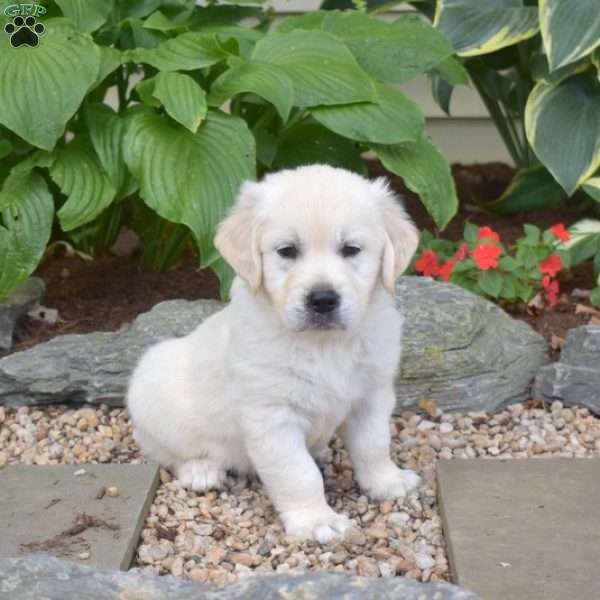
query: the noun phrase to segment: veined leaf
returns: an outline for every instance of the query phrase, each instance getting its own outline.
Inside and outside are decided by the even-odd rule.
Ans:
[[[503,279],[500,273],[495,270],[487,270],[481,272],[478,277],[478,283],[481,289],[487,294],[495,298],[499,296],[503,286]]]
[[[132,192],[135,186],[124,162],[123,147],[128,122],[127,117],[118,115],[108,106],[102,103],[88,104],[85,108],[85,116],[91,141],[94,149],[102,167],[108,176],[112,185],[117,192],[117,200]]]
[[[100,214],[115,199],[116,191],[107,174],[103,171],[90,143],[83,138],[76,138],[60,151],[50,170],[51,177],[64,194],[69,197],[57,213],[63,231],[69,231],[87,223]]]
[[[106,22],[113,8],[113,0],[94,0],[91,2],[88,0],[55,0],[65,16],[71,19],[76,25],[79,30],[88,33],[93,32]]]
[[[358,65],[354,57],[346,46],[328,32],[297,30],[286,34],[277,33],[269,34],[257,43],[252,54],[252,60],[281,66],[292,79],[294,86],[295,105],[304,106],[343,104],[373,100],[376,95],[372,80]]]
[[[537,6],[525,6],[522,0],[442,0],[437,0],[434,26],[447,35],[459,55],[470,56],[490,53],[533,36],[539,31]]]
[[[241,183],[255,177],[255,149],[253,136],[242,119],[213,110],[209,111],[207,117],[195,134],[150,110],[143,110],[133,117],[126,137],[125,159],[129,167],[140,182],[140,194],[145,203],[165,219],[187,225],[191,230],[198,245],[203,267],[215,259],[216,253],[212,243],[215,228],[231,205]]]
[[[218,42],[214,34],[198,33],[185,33],[161,43],[155,48],[135,48],[124,53],[124,59],[130,62],[140,62],[149,64],[162,71],[193,70],[211,66],[225,59],[228,55]]]
[[[98,76],[100,61],[100,51],[89,36],[63,27],[49,27],[36,48],[25,47],[11,48],[8,35],[0,35],[0,122],[31,144],[44,149],[51,150],[60,136],[64,133],[66,123],[78,109],[86,93]]]
[[[347,169],[365,175],[366,169],[359,150],[353,142],[338,135],[319,124],[306,119],[292,127],[279,141],[276,154],[272,166],[277,169],[292,168],[317,163],[323,163]]]
[[[361,67],[378,80],[397,83],[409,80],[437,66],[453,54],[453,49],[448,39],[427,22],[416,15],[405,15],[392,22],[383,21],[357,11],[341,12],[332,10],[322,21],[322,28],[338,37],[349,47]]]
[[[160,72],[154,78],[154,85],[153,96],[160,101],[169,115],[193,133],[195,133],[207,114],[206,95],[204,91],[192,77],[184,74],[169,72]]]
[[[600,88],[593,78],[584,74],[568,78],[555,86],[540,81],[534,88],[527,101],[525,113],[525,121],[527,137],[538,158],[548,169],[569,195],[596,171],[600,164]]]
[[[498,214],[513,214],[557,205],[567,197],[561,186],[544,166],[540,165],[535,167],[520,170],[515,176],[508,187],[499,199],[485,204],[485,208]]]
[[[582,184],[582,187],[585,192],[596,201],[600,202],[600,176],[596,176],[588,179]]]
[[[50,237],[54,211],[53,199],[43,178],[35,172],[11,173],[5,181],[0,192],[0,208],[1,212],[0,239],[0,298],[7,296],[34,271],[40,260]]]
[[[221,106],[226,100],[240,93],[253,93],[263,98],[275,106],[283,121],[287,121],[294,102],[294,89],[293,82],[284,69],[276,65],[258,62],[242,63],[233,67],[226,71],[214,81],[207,100],[211,106]]]
[[[285,17],[277,26],[276,31],[280,33],[289,33],[289,32],[297,29],[310,30],[318,30],[322,28],[323,21],[330,11],[324,10],[319,10],[315,11],[309,11],[301,15]]]
[[[578,0],[574,2],[566,2],[559,0],[539,0],[539,13],[541,32],[545,50],[549,60],[550,67],[552,71],[560,67],[574,62],[592,52],[596,47],[600,46],[600,6],[597,0]]]
[[[387,169],[401,176],[409,189],[419,195],[423,203],[439,228],[443,229],[455,214],[458,206],[456,192],[449,165],[439,150],[427,139],[423,139],[418,142],[387,146],[381,145],[373,146],[373,149]]]
[[[584,219],[577,222],[569,228],[570,238],[568,241],[559,243],[557,249],[568,251],[571,257],[571,264],[576,265],[595,256],[600,250],[600,220],[588,219]]]
[[[311,111],[315,119],[328,128],[342,136],[358,141],[385,144],[394,144],[404,142],[415,142],[420,138],[424,125],[424,117],[418,106],[408,99],[400,92],[384,84],[376,84],[377,97],[374,102],[315,107]]]
[[[115,48],[104,46],[99,46],[100,56],[100,61],[99,70],[95,80],[91,86],[89,91],[93,90],[104,81],[107,76],[118,68],[121,64],[121,51]]]

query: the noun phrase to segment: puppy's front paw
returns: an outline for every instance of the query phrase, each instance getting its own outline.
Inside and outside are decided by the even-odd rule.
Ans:
[[[394,466],[392,469],[386,469],[374,474],[367,484],[363,486],[368,495],[374,499],[385,499],[402,498],[417,488],[421,483],[421,478],[412,470],[403,470]]]
[[[343,538],[344,532],[353,525],[346,516],[335,513],[332,509],[288,511],[281,515],[287,533],[303,539],[312,539],[322,543],[327,543],[335,539],[339,539]]]
[[[203,492],[212,489],[217,489],[221,487],[226,476],[226,472],[215,464],[209,460],[194,459],[175,465],[174,469],[179,484],[183,487],[198,492]]]

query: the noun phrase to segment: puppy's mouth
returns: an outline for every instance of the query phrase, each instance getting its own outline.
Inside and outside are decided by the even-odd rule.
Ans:
[[[316,330],[326,331],[329,330],[346,330],[346,325],[341,320],[337,312],[323,315],[312,313],[306,314],[304,319],[297,331]]]

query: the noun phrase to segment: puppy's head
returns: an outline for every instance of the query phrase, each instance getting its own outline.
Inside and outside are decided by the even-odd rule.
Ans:
[[[263,290],[287,327],[296,331],[312,329],[351,329],[360,322],[376,286],[382,284],[389,293],[394,293],[395,280],[407,267],[418,244],[418,232],[383,179],[370,181],[352,172],[323,165],[312,165],[269,175],[260,183],[246,182],[242,187],[236,203],[228,217],[220,224],[215,241],[216,248],[254,291]]]

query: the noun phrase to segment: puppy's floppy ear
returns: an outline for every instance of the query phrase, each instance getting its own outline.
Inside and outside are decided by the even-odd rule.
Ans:
[[[383,178],[379,178],[372,183],[379,198],[380,206],[385,233],[385,242],[381,267],[381,273],[384,286],[392,294],[395,290],[395,282],[408,266],[417,248],[419,241],[419,233],[412,221],[405,211],[399,199],[389,188],[388,182]]]
[[[262,262],[259,244],[259,227],[256,216],[255,209],[260,189],[260,184],[249,181],[245,181],[241,188],[236,201],[228,215],[218,226],[214,244],[224,258],[232,267],[237,274],[247,281],[254,292],[260,287],[262,278]]]

